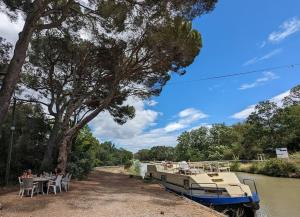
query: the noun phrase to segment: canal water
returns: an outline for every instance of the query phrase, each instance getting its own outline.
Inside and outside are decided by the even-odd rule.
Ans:
[[[236,173],[240,180],[246,178],[250,178],[256,180],[257,189],[261,200],[260,204],[261,208],[257,213],[257,217],[300,217],[300,179],[284,178],[270,177],[262,175],[243,173]]]
[[[237,172],[237,175],[241,181],[246,178],[254,179],[256,183],[257,189],[261,200],[260,205],[260,209],[257,213],[256,217],[300,217],[300,179],[287,178],[271,177],[262,175],[245,173]],[[143,178],[147,170],[147,163],[140,163],[140,174]]]

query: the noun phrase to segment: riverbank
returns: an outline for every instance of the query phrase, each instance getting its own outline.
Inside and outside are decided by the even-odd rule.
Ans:
[[[257,162],[253,162],[243,163],[235,162],[231,163],[231,170],[237,172],[243,172],[247,173],[260,174],[277,177],[299,178],[300,178],[300,153],[295,153],[297,154],[291,155],[290,159],[270,159],[265,161]]]
[[[39,195],[32,198],[27,197],[21,198],[17,197],[18,191],[5,193],[0,195],[0,201],[4,207],[0,212],[0,217],[59,217],[63,216],[68,217],[75,217],[79,216],[92,217],[129,217],[172,216],[187,216],[192,217],[196,216],[209,217],[217,217],[224,216],[208,208],[171,193],[167,192],[157,184],[149,183],[145,183],[141,179],[131,178],[120,168],[115,167],[113,168],[96,168],[89,176],[87,180],[81,181],[73,181],[69,192],[65,192],[54,195]]]

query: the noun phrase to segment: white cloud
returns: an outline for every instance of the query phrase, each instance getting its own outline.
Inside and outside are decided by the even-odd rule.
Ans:
[[[247,61],[242,65],[245,66],[251,65],[258,62],[269,59],[278,54],[282,52],[282,49],[276,49],[260,57],[255,57]]]
[[[166,132],[171,132],[185,128],[186,128],[186,125],[185,125],[181,123],[172,123],[168,124],[164,129]]]
[[[254,58],[247,60],[243,65],[243,66],[247,66],[255,63],[258,62],[259,57],[258,59],[258,57],[254,57]]]
[[[282,106],[283,103],[282,102],[283,99],[290,94],[290,90],[286,91],[272,98],[271,101],[275,103],[279,106]]]
[[[178,113],[176,117],[177,121],[168,124],[164,127],[151,129],[151,127],[155,126],[157,119],[162,113],[146,108],[149,102],[144,102],[139,99],[133,98],[129,98],[126,104],[133,105],[136,110],[136,115],[134,119],[130,120],[122,126],[115,123],[110,115],[106,112],[101,114],[97,117],[89,124],[95,136],[101,141],[108,140],[112,141],[119,146],[126,148],[132,151],[136,151],[143,148],[149,148],[158,145],[163,145],[172,146],[176,145],[177,136],[184,130],[190,128],[201,119],[208,116],[197,109],[191,108],[186,109]]]
[[[161,113],[151,110],[145,108],[145,103],[141,100],[130,98],[128,104],[135,106],[136,111],[136,115],[134,119],[130,120],[123,125],[119,125],[113,121],[112,117],[108,113],[104,113],[100,115],[91,122],[89,126],[90,126],[94,135],[101,141],[108,140],[113,142],[119,146],[135,152],[143,148],[149,148],[155,145],[167,145],[171,146],[176,144],[177,134],[171,134],[167,132],[160,128],[155,129],[151,130],[146,129],[156,124],[155,122],[160,114]]]
[[[208,116],[208,115],[199,110],[192,108],[187,108],[187,109],[180,111],[178,115],[179,119],[175,122],[170,123],[163,129],[167,132],[171,132],[182,129],[188,128],[190,125],[191,124],[201,119],[209,117]]]
[[[145,102],[147,105],[152,107],[153,106],[157,105],[158,103],[158,102],[154,100],[150,100]]]
[[[119,146],[125,148],[134,152],[136,152],[141,149],[148,148],[150,148],[154,146],[164,145],[165,146],[174,146],[178,143],[177,142],[178,133],[166,134],[165,132],[153,131],[155,132],[149,131],[151,132],[147,132],[138,135],[133,138],[129,139],[114,139],[113,142],[115,142]]]
[[[131,120],[129,120],[123,125],[116,124],[113,119],[108,112],[102,113],[95,118],[90,124],[90,125],[94,132],[96,136],[104,138],[118,138],[122,139],[131,138],[137,135],[142,133],[144,129],[151,126],[155,121],[159,115],[159,112],[153,111],[155,110],[145,109],[145,105],[144,102],[138,99],[132,97],[127,100],[126,104],[135,106],[136,112],[135,117]]]
[[[263,72],[263,77],[261,77],[255,80],[254,82],[250,83],[242,84],[239,89],[242,90],[244,90],[252,88],[263,85],[265,83],[272,80],[277,79],[280,77],[275,74],[269,71],[266,72]]]
[[[234,119],[243,120],[247,118],[255,109],[255,106],[257,105],[251,105],[241,111],[236,113],[231,116],[230,117]],[[275,103],[279,106],[282,106],[282,101],[285,97],[289,95],[290,91],[291,90],[288,90],[270,99],[270,101],[274,102]]]
[[[3,13],[0,13],[0,35],[8,41],[14,44],[17,41],[18,37],[18,33],[22,30],[24,23],[23,19],[22,19],[20,15],[16,22],[11,22],[11,21],[8,17],[8,16]]]
[[[267,41],[262,41],[264,42],[260,42],[262,43],[258,46],[261,48],[265,47],[267,43],[265,42]]]
[[[260,58],[259,57],[259,61],[270,59],[272,57],[278,54],[283,50],[281,49],[276,49],[268,53]]]
[[[198,114],[204,117],[206,117],[206,115],[201,112],[200,111],[193,108],[187,108],[187,109],[180,111],[178,115],[179,115],[179,117],[183,118],[195,115],[196,114]]]
[[[201,123],[201,124],[195,126],[189,129],[188,131],[190,131],[198,129],[201,127],[203,127],[212,128],[212,124],[205,123]]]
[[[245,109],[232,115],[231,118],[242,120],[247,118],[255,109],[255,105],[251,105],[249,106]]]
[[[284,22],[279,26],[279,30],[271,33],[268,38],[268,41],[272,43],[277,43],[283,40],[289,36],[299,31],[300,29],[300,20],[296,17],[294,17],[289,19]]]

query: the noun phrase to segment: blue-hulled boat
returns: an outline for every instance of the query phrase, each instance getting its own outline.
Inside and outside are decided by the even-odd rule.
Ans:
[[[259,203],[260,201],[254,180],[244,179],[242,184],[234,173],[230,171],[229,167],[215,167],[204,165],[200,166],[196,166],[191,163],[183,162],[177,163],[164,162],[160,163],[147,164],[147,170],[146,177],[156,179],[169,190],[187,197],[201,204],[212,207],[229,215],[230,216],[236,216],[237,212],[241,216],[254,216],[255,210],[259,209]]]

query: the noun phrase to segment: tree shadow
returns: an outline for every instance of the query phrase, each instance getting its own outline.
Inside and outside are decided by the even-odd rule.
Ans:
[[[36,198],[28,198],[24,197],[18,201],[15,200],[7,202],[3,202],[3,211],[14,212],[22,212],[20,213],[29,212],[33,212],[37,210],[44,209],[46,208],[51,201],[50,198],[42,198],[44,199]]]
[[[144,199],[145,201],[156,205],[167,206],[176,206],[179,202],[179,198],[170,193],[166,192],[158,185],[150,182],[145,183],[142,179],[132,178],[128,175],[124,174],[117,174],[104,171],[99,171],[97,170],[92,172],[86,180],[82,181],[72,181],[70,187],[70,191],[56,194],[58,195],[42,195],[34,196],[34,198],[29,198],[25,197],[20,199],[15,191],[14,195],[11,193],[0,197],[3,202],[3,211],[6,213],[14,212],[19,213],[21,217],[24,212],[28,213],[40,210],[47,209],[50,203],[60,203],[72,210],[87,210],[93,207],[93,205],[98,204],[104,205],[115,203],[126,203],[128,199],[134,200],[135,196],[144,195],[148,195]],[[5,198],[10,198],[6,202]]]

